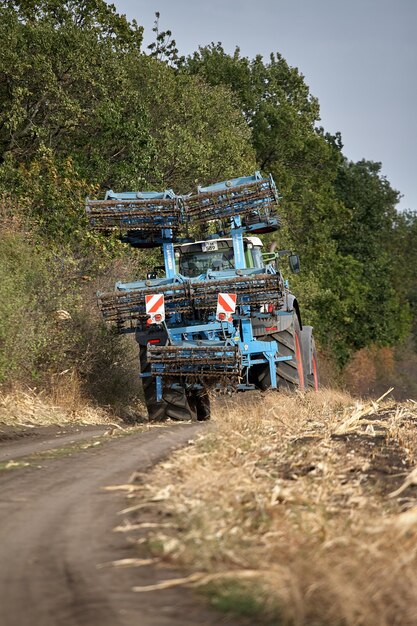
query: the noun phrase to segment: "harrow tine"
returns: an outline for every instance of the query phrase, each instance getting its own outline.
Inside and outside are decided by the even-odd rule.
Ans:
[[[120,332],[135,321],[144,322],[149,317],[146,313],[145,295],[164,294],[165,298],[166,315],[181,313],[186,316],[191,316],[195,310],[204,316],[208,310],[216,311],[218,293],[232,291],[237,294],[237,306],[259,307],[266,304],[272,304],[278,307],[282,302],[282,281],[279,274],[257,274],[248,276],[236,276],[232,278],[216,280],[212,279],[201,282],[172,283],[149,287],[98,294],[98,305],[106,322],[114,323]]]
[[[98,294],[98,305],[106,322],[116,323],[118,330],[124,330],[126,323],[138,320],[144,322],[148,317],[146,312],[145,295],[164,294],[167,314],[174,313],[182,313],[186,314],[191,312],[189,293],[189,288],[187,283],[173,283],[166,285],[162,285],[142,288],[135,290],[117,291]]]
[[[87,214],[91,228],[97,231],[148,231],[160,231],[167,228],[178,231],[182,222],[181,210],[179,204],[178,199],[174,197],[161,199],[127,199],[87,200],[86,206]]]
[[[198,282],[192,284],[193,307],[196,309],[204,309],[216,307],[218,293],[232,291],[237,294],[237,306],[260,306],[264,304],[272,304],[277,305],[282,302],[282,282],[279,274],[258,274],[249,276],[237,276],[229,279],[211,280],[206,281],[200,285]]]
[[[244,215],[261,212],[269,217],[274,217],[277,205],[278,196],[274,183],[269,179],[263,179],[237,186],[201,193],[182,198],[184,209],[185,219],[192,223],[200,223],[212,220],[221,220],[239,215]]]
[[[188,345],[169,345],[162,346],[148,345],[148,361],[150,362],[152,375],[160,376],[171,379],[179,379],[193,380],[202,378],[207,379],[212,379],[212,383],[217,385],[223,380],[229,384],[231,380],[239,377],[241,370],[241,357],[238,345],[226,346],[221,344],[217,345],[192,346]]]

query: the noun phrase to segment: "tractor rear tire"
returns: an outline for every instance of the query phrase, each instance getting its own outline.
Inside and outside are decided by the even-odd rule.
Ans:
[[[178,421],[195,421],[199,419],[197,406],[197,402],[190,402],[186,394],[185,390],[176,390],[168,388],[163,391],[163,397],[161,401],[157,401],[156,396],[156,384],[155,380],[152,376],[142,377],[142,382],[149,420],[151,422],[161,422],[170,419]],[[147,360],[147,348],[144,346],[140,346],[140,363],[141,373],[150,373],[151,367]]]
[[[276,363],[276,372],[278,389],[294,390],[299,389],[304,390],[306,384],[301,351],[300,326],[297,315],[294,313],[292,324],[287,330],[270,334],[259,338],[262,341],[268,341],[275,340],[278,345],[278,350],[279,356],[290,356],[293,358],[288,361],[280,361]],[[255,384],[263,390],[270,388],[271,384],[269,366],[263,366],[256,372],[256,376]]]
[[[188,395],[188,400],[191,407],[195,410],[197,417],[197,421],[205,421],[209,420],[211,415],[210,404],[210,398],[207,392],[204,390],[201,392],[193,392]]]

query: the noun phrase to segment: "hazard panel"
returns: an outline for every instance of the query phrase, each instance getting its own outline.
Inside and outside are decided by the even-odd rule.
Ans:
[[[145,296],[146,309],[146,313],[149,317],[151,323],[162,323],[165,319],[165,311],[164,294],[152,294]]]
[[[232,321],[232,314],[235,313],[236,307],[237,294],[229,293],[219,293],[218,296],[217,302],[216,319],[219,321]]]

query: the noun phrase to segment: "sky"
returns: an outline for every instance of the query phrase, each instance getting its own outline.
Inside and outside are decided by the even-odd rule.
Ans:
[[[320,101],[321,125],[330,133],[341,131],[345,156],[354,161],[365,159],[382,163],[382,173],[402,195],[398,208],[417,210],[417,0],[112,0],[119,12],[136,19],[144,28],[144,46],[153,41],[152,29],[155,11],[160,11],[160,30],[171,29],[180,53],[186,55],[211,42],[221,42],[227,52],[233,52],[238,45],[242,55],[252,58],[259,53],[268,59],[270,52],[280,52],[290,65],[299,69],[312,93]]]

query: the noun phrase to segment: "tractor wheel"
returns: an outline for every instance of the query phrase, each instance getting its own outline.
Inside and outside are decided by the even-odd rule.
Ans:
[[[163,397],[161,401],[157,401],[156,396],[156,384],[153,377],[150,376],[142,378],[142,382],[146,404],[148,411],[149,421],[154,422],[164,421],[170,419],[178,421],[198,420],[198,409],[192,405],[195,403],[190,403],[184,390],[166,389],[163,393]],[[147,350],[145,346],[140,346],[140,363],[141,373],[146,373],[150,372],[151,367],[147,360]]]
[[[318,391],[320,384],[320,377],[319,373],[317,353],[314,338],[312,338],[312,352],[311,367],[311,371],[305,371],[305,377],[306,387],[312,388],[316,391]]]
[[[198,421],[206,421],[210,419],[211,412],[210,407],[210,399],[208,393],[205,391],[201,392],[193,392],[188,396],[188,400],[190,405],[196,413]]]
[[[279,389],[286,389],[291,390],[304,389],[306,384],[302,359],[300,335],[300,325],[295,313],[290,327],[284,331],[270,334],[259,338],[262,341],[268,341],[275,340],[278,345],[279,356],[292,356],[291,360],[277,362],[276,366],[277,384]],[[255,374],[255,384],[263,390],[268,389],[271,384],[269,366],[262,366]]]

